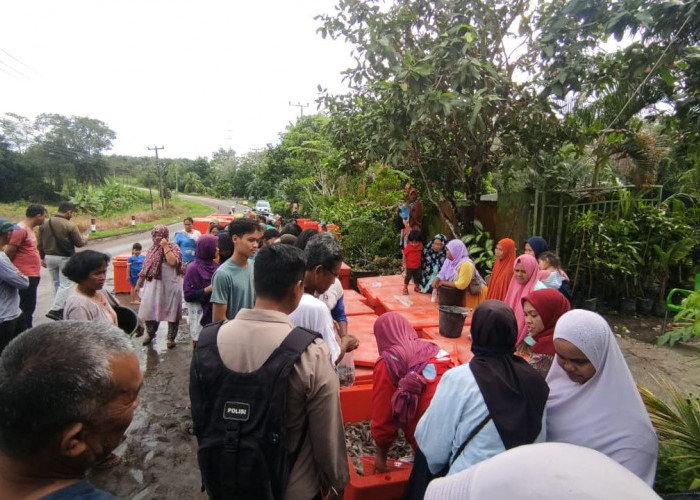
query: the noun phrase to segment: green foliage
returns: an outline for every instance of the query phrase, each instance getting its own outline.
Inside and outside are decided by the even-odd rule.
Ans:
[[[415,0],[393,3],[384,8],[377,0],[362,2],[342,0],[333,16],[323,16],[320,31],[324,36],[343,38],[353,44],[357,65],[345,72],[353,92],[344,96],[324,96],[322,100],[330,112],[331,137],[342,154],[345,171],[354,171],[365,161],[386,163],[405,172],[409,177],[420,180],[421,193],[440,210],[440,202],[446,202],[457,216],[458,232],[462,234],[471,221],[470,207],[478,202],[479,196],[489,185],[483,179],[507,160],[521,168],[531,161],[533,151],[547,150],[551,147],[553,126],[557,124],[546,101],[535,99],[536,89],[531,79],[535,54],[530,43],[532,32],[529,19],[529,2],[519,0],[511,2],[466,1],[442,2]],[[520,46],[517,55],[506,49],[505,38]],[[517,84],[512,78],[516,70],[522,78]],[[457,203],[466,197],[467,203]]]
[[[378,255],[387,255],[389,248],[397,243],[393,239],[387,236],[385,224],[369,217],[364,216],[360,216],[347,220],[342,228],[342,242],[346,252],[346,259],[354,265],[362,269],[367,269],[373,267],[374,257]]]
[[[700,477],[700,398],[691,394],[686,396],[669,380],[665,379],[660,382],[667,396],[671,402],[670,406],[647,389],[643,387],[639,387],[640,392],[655,429],[667,454],[681,466],[674,470],[684,478],[693,477],[694,486],[689,482],[682,486],[683,491],[693,487],[697,487],[697,482]],[[665,482],[677,485],[678,477],[673,478],[665,478]]]
[[[677,342],[685,342],[695,337],[700,338],[700,291],[695,291],[682,300],[680,307],[680,311],[674,316],[674,327],[658,337],[655,341],[657,345],[663,345],[667,344],[672,346]]]
[[[469,255],[481,273],[485,276],[489,275],[493,266],[495,260],[495,256],[493,251],[494,247],[494,241],[490,236],[489,232],[484,230],[483,225],[478,220],[474,220],[473,225],[473,232],[462,237],[462,240],[468,248]]]
[[[603,212],[590,210],[577,214],[569,226],[570,235],[576,243],[570,254],[570,267],[573,271],[572,289],[576,291],[585,285],[587,297],[592,297],[609,289],[619,289],[620,282],[624,284],[625,296],[632,297],[640,286],[637,279],[641,272],[643,261],[641,254],[641,237],[638,226],[632,221],[619,217],[617,212]]]
[[[578,213],[566,227],[569,246],[565,251],[568,256],[567,268],[570,274],[574,291],[584,291],[588,297],[604,295],[610,297],[620,297],[623,290],[625,297],[644,296],[645,290],[656,295],[646,297],[663,301],[671,271],[688,262],[696,245],[698,230],[690,225],[694,213],[677,200],[668,200],[662,209],[655,206],[656,200],[644,197],[644,193],[620,190],[617,195],[619,203],[613,198],[606,201],[596,209],[591,209]]]
[[[85,188],[78,189],[73,196],[71,200],[76,206],[77,212],[97,216],[107,216],[131,207],[138,202],[146,202],[148,194],[137,189],[129,187],[115,181],[111,181],[100,187],[89,186]]]

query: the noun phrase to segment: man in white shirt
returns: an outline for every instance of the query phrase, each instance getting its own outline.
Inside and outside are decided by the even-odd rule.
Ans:
[[[354,350],[359,344],[358,339],[351,335],[344,335],[339,344],[336,338],[336,333],[333,320],[329,309],[325,303],[313,296],[326,292],[338,276],[344,255],[343,249],[336,237],[329,233],[320,233],[311,238],[305,248],[306,268],[304,278],[304,294],[298,307],[289,315],[290,319],[295,326],[301,326],[321,334],[331,354],[331,358],[336,365],[346,352]]]

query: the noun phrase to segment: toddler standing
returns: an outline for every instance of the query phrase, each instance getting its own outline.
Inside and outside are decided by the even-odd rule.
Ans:
[[[419,292],[419,286],[421,278],[421,261],[423,246],[421,240],[421,232],[417,230],[411,230],[407,239],[407,244],[403,250],[403,267],[405,271],[403,295],[408,295],[408,285],[413,277],[414,285],[414,291]]]

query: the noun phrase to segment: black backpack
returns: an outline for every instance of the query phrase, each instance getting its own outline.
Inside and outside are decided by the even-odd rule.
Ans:
[[[290,453],[285,446],[286,436],[285,408],[288,376],[293,366],[312,341],[320,335],[300,327],[294,328],[259,369],[249,373],[237,373],[226,368],[221,359],[216,340],[222,321],[204,327],[193,355],[190,372],[190,393],[194,431],[199,444],[198,460],[203,482],[202,487],[212,499],[283,499],[289,475],[306,436],[309,422],[305,422],[301,437],[294,451]]]

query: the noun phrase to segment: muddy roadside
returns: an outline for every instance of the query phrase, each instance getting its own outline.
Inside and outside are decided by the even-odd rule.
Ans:
[[[160,329],[153,346],[143,347],[139,338],[131,338],[145,375],[140,404],[124,441],[116,452],[123,457],[123,463],[111,469],[93,471],[89,478],[95,484],[121,498],[141,500],[152,499],[197,499],[206,497],[200,490],[200,478],[196,458],[196,440],[192,434],[190,412],[187,408],[188,398],[189,368],[192,350],[187,324],[183,320],[175,349],[168,350],[165,345],[165,323]],[[655,378],[667,376],[686,392],[700,393],[700,345],[696,344],[677,346],[673,348],[652,346],[647,340],[659,334],[661,321],[656,318],[609,316],[609,320],[618,337],[618,341],[636,380],[658,394],[661,392]]]

